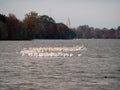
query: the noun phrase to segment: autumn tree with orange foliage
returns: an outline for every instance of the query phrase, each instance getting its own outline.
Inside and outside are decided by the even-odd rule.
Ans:
[[[29,39],[34,38],[34,35],[39,32],[37,31],[38,29],[38,25],[37,20],[38,14],[37,13],[32,11],[32,12],[29,13],[25,15],[25,17],[23,21],[23,24],[26,30],[27,34],[27,36]]]

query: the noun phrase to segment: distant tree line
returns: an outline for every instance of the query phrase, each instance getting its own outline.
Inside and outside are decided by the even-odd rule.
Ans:
[[[25,15],[25,17],[22,22],[21,20],[20,22],[19,18],[18,20],[14,14],[10,14],[7,16],[6,16],[2,14],[0,14],[0,40],[23,40],[40,39],[70,39],[74,38],[76,34],[70,29],[65,25],[62,23],[55,23],[55,21],[50,17],[46,15],[41,15],[43,16],[38,15],[38,13],[32,11],[32,12],[29,13]]]
[[[81,25],[83,26],[79,26],[76,30],[75,28],[74,31],[76,34],[76,38],[81,38],[92,39],[90,38],[99,39],[120,39],[120,27],[119,25],[117,29],[111,28],[112,29],[102,28],[104,29],[90,27],[87,25]]]
[[[84,25],[80,26],[76,29],[72,29],[68,28],[65,24],[61,23],[56,23],[54,19],[46,15],[41,15],[43,16],[37,15],[39,14],[33,11],[31,12],[26,14],[24,19],[21,22],[19,19],[18,20],[14,14],[10,14],[7,16],[0,14],[0,40],[23,40],[40,39],[65,39],[82,38],[106,38],[104,39],[111,38],[109,39],[116,38],[114,39],[120,38],[120,26],[116,29],[105,29],[107,28],[102,29],[90,27],[88,25]]]

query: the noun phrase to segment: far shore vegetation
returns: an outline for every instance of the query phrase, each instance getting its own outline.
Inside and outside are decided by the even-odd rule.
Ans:
[[[109,29],[105,28],[102,29],[98,28],[91,27],[87,25],[82,25],[76,28],[70,28],[65,25],[66,24],[60,23],[56,23],[54,19],[46,15],[38,15],[38,13],[33,11],[31,11],[25,15],[25,17],[21,22],[19,19],[18,20],[14,14],[9,14],[8,16],[1,14],[0,15],[0,40],[24,40],[41,39],[76,39],[74,38],[81,39],[93,39],[91,38],[98,39],[120,39],[120,27],[119,25],[116,29],[114,28]]]

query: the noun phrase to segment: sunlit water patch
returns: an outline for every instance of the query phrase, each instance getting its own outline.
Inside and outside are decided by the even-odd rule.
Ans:
[[[81,56],[82,55],[82,51],[84,51],[88,49],[82,45],[82,46],[67,47],[41,47],[37,48],[39,47],[35,47],[23,48],[20,52],[20,53],[22,56],[37,57],[68,57],[77,56]]]

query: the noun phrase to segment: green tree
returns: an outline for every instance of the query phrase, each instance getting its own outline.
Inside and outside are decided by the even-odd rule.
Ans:
[[[1,40],[5,40],[8,39],[8,31],[6,26],[5,23],[4,23],[0,21],[0,38]]]
[[[55,21],[50,17],[46,15],[42,15],[44,16],[40,16],[36,19],[38,19],[38,23],[42,26],[40,27],[41,29],[40,34],[41,34],[43,38],[49,39],[53,39],[57,38],[57,29]]]
[[[119,25],[115,33],[116,37],[116,38],[120,39],[120,27]]]
[[[69,39],[70,37],[70,30],[66,25],[62,23],[58,23],[57,26],[58,34],[58,38],[61,39]]]
[[[1,14],[0,15],[0,21],[4,23],[5,23],[6,17],[5,15]]]

